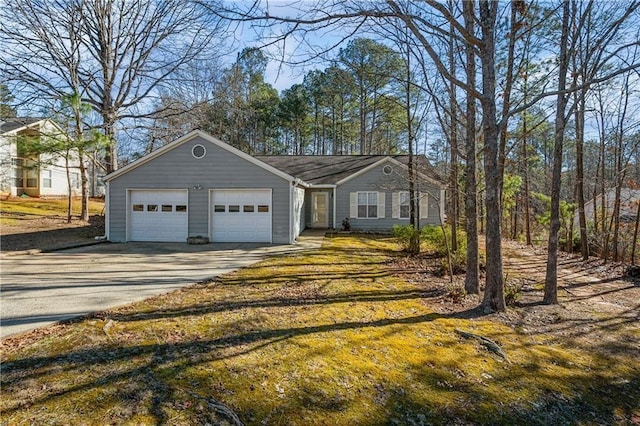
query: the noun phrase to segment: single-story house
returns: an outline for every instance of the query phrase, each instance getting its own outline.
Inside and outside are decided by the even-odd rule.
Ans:
[[[292,243],[304,228],[341,229],[344,220],[349,220],[351,230],[390,230],[393,224],[409,224],[407,156],[251,156],[201,131],[196,130],[105,177],[106,191],[106,236],[111,242],[140,241],[183,242],[189,237],[205,237],[214,242],[243,242]],[[420,170],[417,186],[420,192],[420,225],[440,224],[444,216],[444,185],[423,155],[415,166]]]
[[[0,119],[0,196],[20,196],[24,194],[35,197],[54,197],[67,196],[69,192],[66,161],[62,152],[53,152],[34,153],[30,147],[52,145],[67,137],[63,130],[54,122],[49,119],[26,117]],[[77,156],[71,155],[69,167],[72,195],[81,196],[81,182]],[[98,187],[95,192],[100,192]]]

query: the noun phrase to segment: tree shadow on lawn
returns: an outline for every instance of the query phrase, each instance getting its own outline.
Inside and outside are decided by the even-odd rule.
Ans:
[[[389,318],[363,322],[356,321],[312,326],[249,331],[213,339],[125,346],[114,343],[81,350],[73,350],[63,355],[27,358],[2,363],[2,389],[10,395],[19,389],[28,388],[39,380],[46,384],[47,376],[66,372],[79,377],[74,383],[63,387],[51,382],[42,396],[19,402],[5,402],[2,416],[9,416],[29,407],[52,403],[73,395],[80,397],[89,392],[99,391],[112,394],[108,399],[125,407],[147,404],[158,425],[167,422],[176,403],[189,397],[177,377],[187,373],[190,368],[221,360],[231,362],[235,358],[293,338],[350,330],[417,325],[454,317],[458,315],[426,314],[393,319]],[[403,370],[410,382],[451,396],[450,403],[445,404],[425,398],[424,393],[413,393],[410,386],[383,381],[374,385],[375,389],[358,389],[358,393],[376,391],[377,416],[384,416],[385,423],[396,424],[446,423],[462,421],[480,423],[573,424],[587,422],[614,424],[623,418],[632,419],[640,402],[640,370],[628,377],[615,378],[577,373],[561,379],[575,392],[567,396],[541,384],[540,395],[534,400],[508,405],[502,404],[495,388],[466,377],[449,365],[414,365]],[[278,409],[280,418],[295,418],[301,409],[318,412],[346,410],[354,402],[348,394],[342,396],[317,394],[317,390],[301,388],[288,390],[287,398]],[[536,356],[532,355],[513,367],[504,366],[499,376],[488,379],[509,387],[517,387],[524,371],[538,376],[542,383],[559,380],[555,373],[547,373]],[[267,402],[256,399],[251,406],[238,406],[233,408],[248,423],[258,423],[264,419],[255,418],[256,413],[268,412]],[[210,395],[212,390],[192,386],[195,393]],[[487,362],[481,354],[470,359],[468,363]],[[362,416],[362,424],[369,424],[366,411]],[[322,403],[312,403],[320,397]],[[455,343],[449,350],[455,351]]]
[[[64,248],[80,243],[88,243],[94,241],[94,237],[104,235],[104,218],[99,216],[91,216],[88,224],[84,226],[69,226],[58,229],[36,231],[2,235],[0,238],[0,248],[1,252],[14,251],[41,250],[45,251]],[[66,224],[61,218],[61,223]]]
[[[395,301],[417,299],[422,299],[426,297],[435,297],[443,293],[439,290],[434,289],[429,291],[416,290],[396,291],[369,291],[353,292],[332,296],[301,298],[268,298],[254,301],[250,300],[238,301],[224,301],[209,303],[190,305],[186,307],[179,307],[143,312],[134,312],[130,313],[118,312],[108,315],[109,319],[120,322],[142,321],[190,316],[194,316],[237,311],[245,309],[297,307],[338,304],[360,302],[370,302],[383,303],[387,301]],[[104,313],[97,313],[98,317],[105,315]],[[78,321],[85,321],[85,317]],[[473,315],[478,313],[475,309]]]
[[[281,308],[323,306],[343,310],[341,305],[359,302],[385,310],[389,303],[440,297],[442,290],[413,287],[393,290],[379,284],[379,289],[285,297],[260,297],[254,300],[243,294],[249,288],[264,292],[275,278],[295,282],[297,273],[288,276],[274,273],[249,279],[232,275],[222,279],[240,299],[188,303],[181,306],[153,302],[154,311],[121,309],[92,316],[125,323],[160,320],[163,328],[153,341],[140,334],[134,342],[128,337],[126,324],[120,333],[88,326],[98,337],[89,347],[71,348],[61,355],[25,357],[0,364],[0,382],[7,397],[2,404],[2,419],[45,406],[56,406],[58,418],[64,418],[69,398],[91,405],[96,421],[114,424],[132,420],[136,412],[147,409],[155,424],[169,423],[183,402],[194,403],[194,393],[210,400],[236,401],[232,407],[245,423],[305,423],[304,412],[316,419],[330,419],[331,413],[358,412],[358,424],[442,424],[457,423],[560,424],[633,422],[640,406],[640,372],[638,367],[621,377],[607,375],[607,365],[593,366],[588,372],[573,364],[571,350],[611,352],[605,363],[628,362],[628,346],[620,353],[614,342],[597,341],[592,348],[572,339],[550,347],[502,328],[490,337],[501,339],[506,352],[514,354],[512,365],[496,360],[473,341],[463,340],[454,333],[455,319],[481,319],[480,308],[446,314],[433,313],[415,314],[401,310],[365,320],[328,318],[325,324],[279,327],[261,325],[260,316],[279,315]],[[388,366],[394,373],[345,390],[324,391],[310,374],[305,384],[288,389],[285,397],[253,393],[253,384],[239,391],[216,377],[228,371],[267,368],[276,370],[287,361],[287,349],[304,359],[319,356],[342,376],[362,374],[357,370],[341,368],[331,336],[354,332],[381,353],[387,350],[376,341],[376,329],[388,335],[411,333],[413,346],[426,353],[434,352],[435,363],[414,362],[410,357],[395,359]],[[177,318],[207,320],[207,315],[266,308],[264,313],[240,316],[226,328],[211,322],[212,333],[187,332]],[[388,271],[358,271],[311,273],[299,282],[334,283],[341,279],[365,278],[371,282],[389,277]],[[212,412],[188,411],[187,423],[222,423],[226,419],[214,418]],[[484,364],[493,374],[480,380],[470,372]],[[620,326],[604,319],[591,325],[613,330]],[[526,388],[531,399],[514,399],[511,394],[519,392]],[[207,283],[184,290],[189,291],[206,290]],[[241,360],[255,354],[254,365]],[[289,323],[286,316],[270,324]],[[247,393],[243,403],[234,392]],[[67,342],[63,329],[56,338]],[[414,335],[421,330],[436,337]],[[358,406],[364,398],[373,405]],[[224,291],[208,297],[225,297]],[[297,374],[306,376],[310,371],[301,370]],[[84,327],[86,318],[74,326]],[[59,381],[61,374],[72,379]],[[327,337],[328,345],[319,344]],[[435,351],[445,351],[440,358]],[[352,418],[342,424],[355,423]],[[171,340],[173,330],[178,336]]]

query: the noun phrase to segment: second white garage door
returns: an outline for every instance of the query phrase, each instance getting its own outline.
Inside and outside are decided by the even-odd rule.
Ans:
[[[188,230],[188,190],[130,190],[129,220],[129,241],[180,242],[186,242]]]
[[[210,207],[211,217],[211,241],[216,242],[271,242],[272,204],[271,189],[234,189],[232,190],[212,190]]]

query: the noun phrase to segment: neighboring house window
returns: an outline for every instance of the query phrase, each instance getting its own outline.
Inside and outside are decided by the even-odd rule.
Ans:
[[[15,186],[19,188],[38,188],[38,182],[39,170],[35,162],[27,159],[19,158],[15,158],[11,160],[14,167],[14,172]]]
[[[52,171],[50,170],[44,170],[43,173],[43,179],[42,184],[43,188],[51,188],[52,186]]]
[[[72,173],[71,178],[72,176],[72,188],[77,189],[81,188],[80,187],[80,180],[79,173]]]
[[[14,186],[18,188],[24,187],[24,178],[23,159],[17,158],[12,158],[12,162],[14,174]]]
[[[38,186],[38,169],[34,166],[27,168],[27,188],[37,188]]]

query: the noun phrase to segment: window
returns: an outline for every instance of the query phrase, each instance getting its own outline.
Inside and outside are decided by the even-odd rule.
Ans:
[[[409,219],[410,215],[410,201],[409,192],[399,192],[398,197],[400,219]]]
[[[357,218],[378,218],[378,192],[357,192]]]
[[[37,188],[38,186],[38,169],[34,166],[33,166],[27,169],[27,178],[26,180],[27,184],[27,188]]]
[[[14,186],[18,188],[24,188],[24,178],[23,159],[17,158],[13,158],[12,163],[14,167]]]
[[[258,212],[261,213],[268,213],[269,211],[269,206],[267,205],[258,205]]]
[[[75,189],[79,189],[80,187],[80,178],[79,173],[72,173],[71,178],[72,176],[72,187]]]
[[[52,186],[52,171],[50,170],[44,170],[42,173],[43,179],[42,184],[43,188],[51,188]]]
[[[226,206],[224,205],[215,205],[214,208],[214,212],[218,212],[218,213],[227,211],[226,210]]]
[[[173,210],[173,206],[171,205],[162,205],[161,210],[163,212],[172,212]]]
[[[243,212],[254,212],[254,206],[252,205],[244,205],[243,208]]]
[[[229,205],[229,212],[240,212],[240,206],[238,205]]]
[[[390,176],[393,171],[393,170],[392,166],[388,165],[385,165],[383,168],[383,174],[388,176],[389,174]]]
[[[176,212],[186,212],[187,210],[187,206],[185,205],[176,205]]]
[[[150,204],[148,205],[147,206],[147,212],[157,212],[158,210],[158,205],[154,205]]]
[[[144,211],[144,205],[142,204],[133,204],[132,209],[133,211],[140,212]]]

